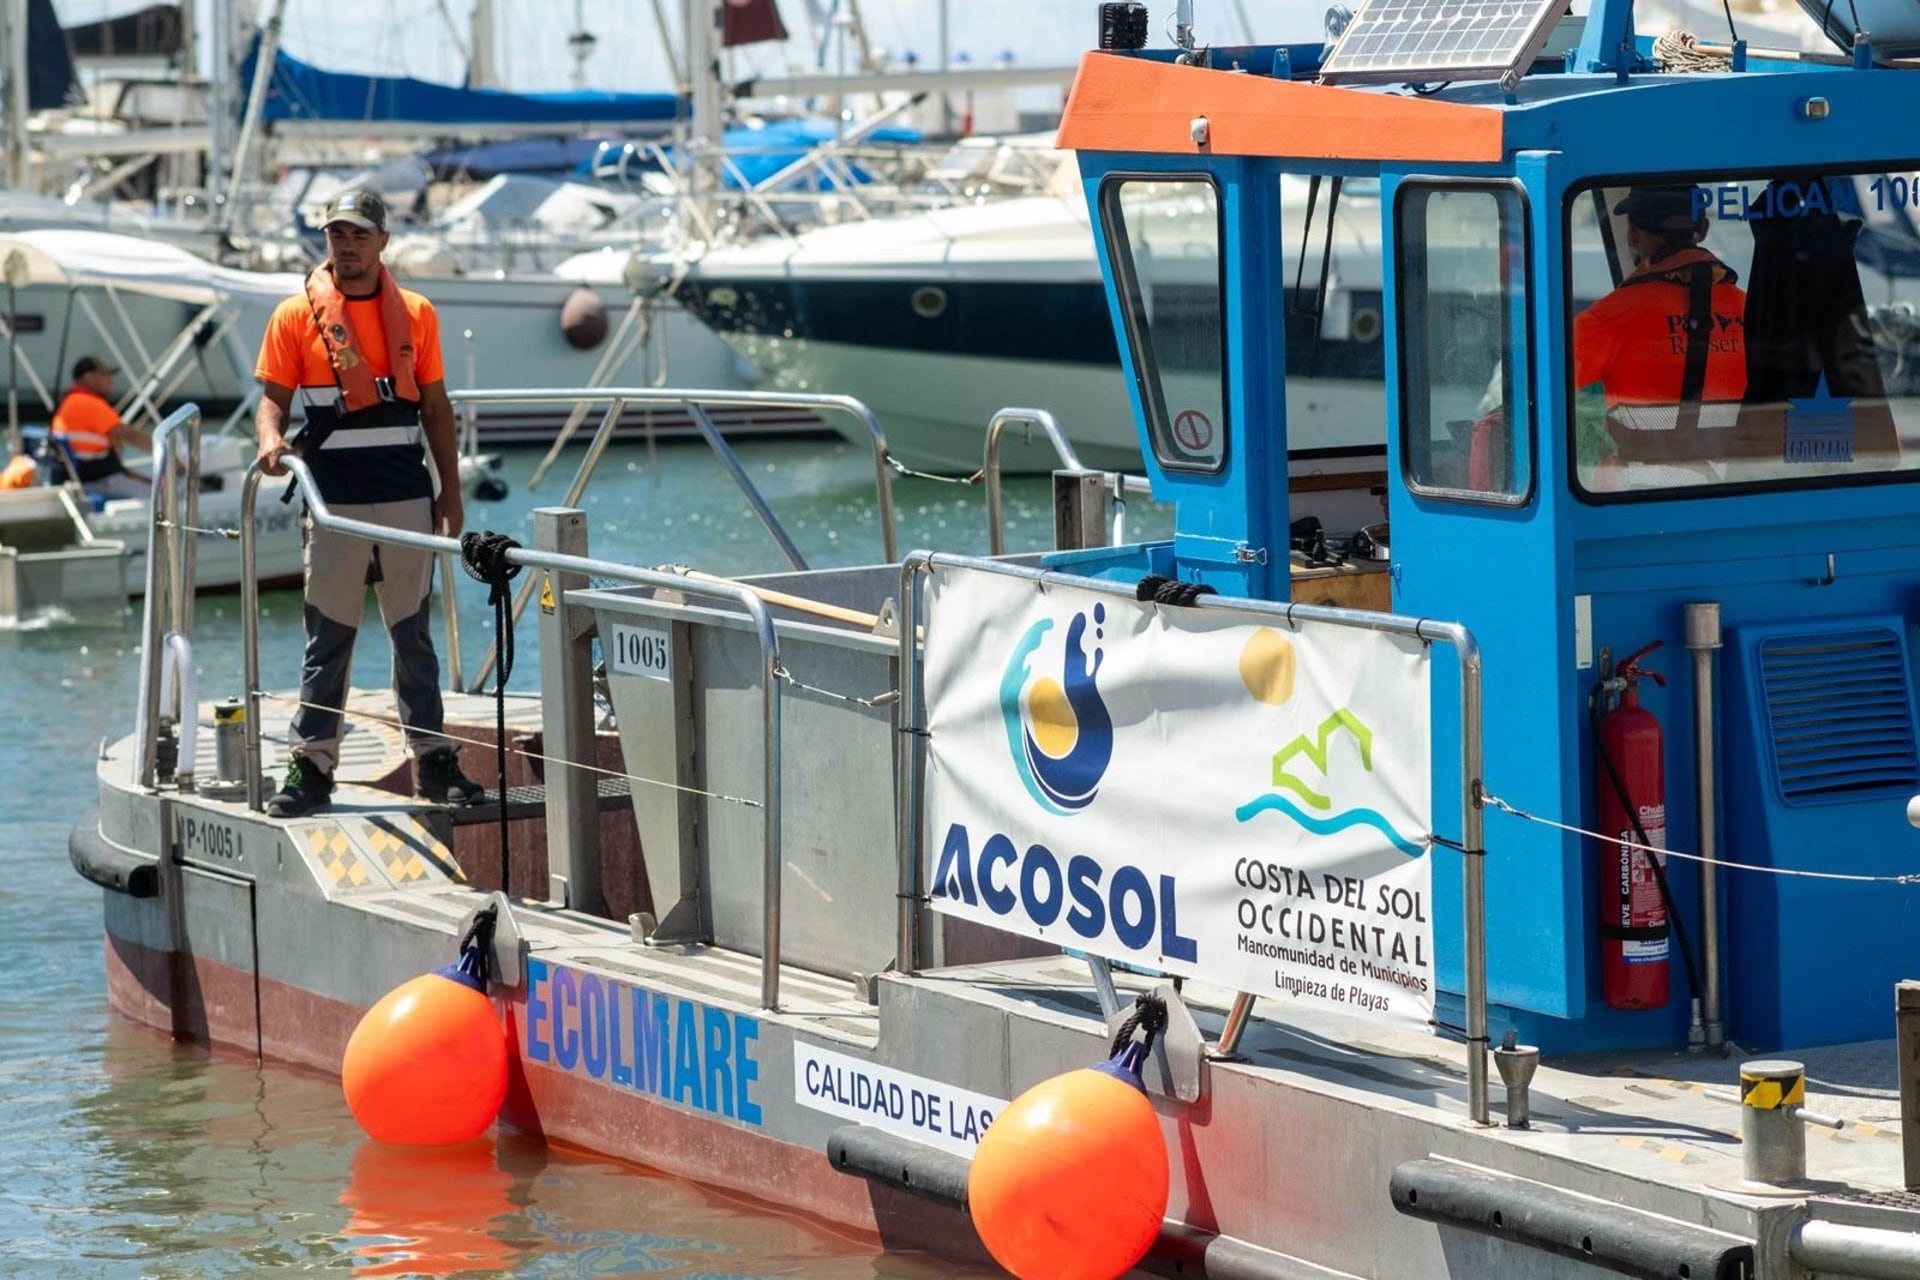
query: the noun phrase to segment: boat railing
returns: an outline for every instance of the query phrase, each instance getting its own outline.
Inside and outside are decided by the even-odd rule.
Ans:
[[[851,416],[866,433],[872,454],[877,500],[876,516],[884,559],[891,564],[898,556],[891,467],[885,435],[876,415],[863,403],[849,396],[799,393],[633,387],[583,389],[492,389],[455,392],[450,397],[457,406],[544,403],[606,406],[585,453],[559,505],[571,508],[579,503],[627,408],[634,406],[672,406],[684,410],[793,569],[807,570],[806,560],[711,418],[709,408],[800,409]],[[498,637],[494,639],[468,688],[478,692],[489,679],[498,656]],[[534,587],[531,577],[519,587],[511,607],[516,622],[532,598]],[[563,433],[547,455],[552,459],[569,441],[570,433]]]
[[[136,732],[136,778],[140,787],[155,787],[160,775],[161,724],[165,716],[181,726],[179,765],[174,773],[184,788],[192,788],[197,700],[191,651],[197,560],[196,540],[191,531],[198,527],[198,507],[201,415],[198,406],[189,402],[167,416],[152,435],[152,470]]]
[[[990,556],[1005,555],[1002,466],[1000,458],[1001,438],[1006,429],[1017,426],[1025,429],[1027,442],[1032,443],[1032,430],[1037,427],[1055,451],[1063,471],[1080,476],[1098,476],[1116,501],[1108,538],[1110,546],[1125,543],[1125,493],[1151,494],[1151,486],[1146,477],[1115,472],[1096,472],[1085,467],[1052,413],[1042,409],[1009,407],[999,410],[989,422],[985,440],[982,473],[984,479]]]
[[[779,643],[769,606],[758,593],[741,584],[561,553],[539,548],[512,547],[506,554],[509,563],[544,573],[529,573],[530,581],[554,573],[609,580],[724,603],[744,614],[758,644],[762,748],[762,861],[764,897],[762,916],[762,1006],[777,1009],[780,983],[782,871],[781,842],[782,804],[780,773],[782,711]],[[245,734],[246,799],[251,811],[263,811],[265,795],[260,717],[261,697],[257,535],[253,518],[263,473],[257,460],[249,469],[242,489],[240,531],[242,564],[241,597],[246,711]],[[332,513],[302,459],[290,455],[282,460],[298,489],[314,527],[385,546],[408,547],[437,556],[458,553],[461,544],[449,537],[398,530]],[[576,696],[544,697],[542,710],[548,761],[591,781],[588,761],[558,758],[580,717],[591,713],[589,683],[571,690]],[[557,659],[543,653],[542,664]]]
[[[1482,805],[1482,668],[1477,642],[1463,625],[1363,610],[1201,595],[1194,607],[1260,622],[1309,623],[1398,635],[1451,645],[1457,656],[1460,672],[1461,863],[1463,880],[1465,1036],[1470,1107],[1475,1123],[1489,1124],[1488,1073],[1488,1010],[1486,982],[1484,812]],[[926,715],[921,646],[924,609],[920,589],[936,568],[980,572],[1027,580],[1039,587],[1062,585],[1134,598],[1132,585],[1073,576],[1000,561],[916,551],[901,566],[898,658],[900,725],[894,741],[898,867],[896,956],[901,972],[918,972],[926,963],[925,824],[923,783],[928,738],[925,724],[911,724],[915,712]],[[1240,991],[1227,1016],[1216,1052],[1234,1053],[1257,997]],[[1093,960],[1094,981],[1110,1016],[1118,1009],[1106,960]]]

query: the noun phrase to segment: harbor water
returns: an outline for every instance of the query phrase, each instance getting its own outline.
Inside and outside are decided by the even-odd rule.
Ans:
[[[95,803],[94,761],[101,741],[130,731],[137,678],[138,608],[122,615],[42,617],[0,634],[0,890],[0,1164],[0,1274],[9,1277],[201,1277],[313,1271],[355,1275],[915,1277],[956,1274],[933,1258],[876,1253],[867,1242],[644,1170],[506,1135],[447,1152],[384,1148],[361,1137],[333,1079],[178,1043],[112,1013],[104,992],[100,892],[69,868],[66,833]],[[677,563],[724,575],[782,568],[770,541],[711,455],[698,444],[610,449],[585,500],[593,554],[637,564]],[[740,457],[814,566],[866,563],[879,559],[870,456],[833,440],[741,445]],[[981,490],[903,478],[896,486],[901,546],[984,553],[988,541]],[[238,597],[202,598],[194,643],[203,699],[241,693]],[[559,500],[573,457],[534,494],[524,488],[537,451],[506,455],[507,499],[468,506],[468,525],[530,539],[528,512]],[[263,596],[263,684],[272,689],[296,684],[300,644],[298,593]],[[1039,549],[1050,539],[1051,508],[1045,479],[1010,479],[1005,503],[1009,550]],[[483,587],[467,578],[456,584],[468,672],[491,637]],[[376,624],[362,634],[357,683],[378,685],[388,663]],[[536,687],[534,625],[523,620],[514,688]],[[1166,514],[1135,503],[1130,534],[1164,533]]]

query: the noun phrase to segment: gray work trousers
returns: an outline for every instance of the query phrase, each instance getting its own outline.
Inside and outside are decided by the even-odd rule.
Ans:
[[[438,664],[429,626],[433,556],[425,551],[373,543],[313,525],[303,520],[305,585],[303,617],[306,638],[299,706],[292,720],[289,749],[331,775],[337,764],[353,651],[370,575],[392,650],[392,682],[409,746],[415,755],[445,742],[439,735],[444,726]],[[402,502],[330,505],[337,516],[417,533],[430,532],[431,500],[422,498]]]

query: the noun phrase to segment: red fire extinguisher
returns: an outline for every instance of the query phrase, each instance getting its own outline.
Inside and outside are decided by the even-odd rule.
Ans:
[[[1619,690],[1619,701],[1598,724],[1598,829],[1618,841],[1607,846],[1601,858],[1600,933],[1603,998],[1610,1007],[1627,1010],[1660,1008],[1669,1000],[1671,927],[1663,898],[1664,854],[1648,854],[1635,844],[1663,850],[1667,847],[1663,733],[1658,719],[1638,701],[1637,682],[1645,677],[1664,687],[1664,677],[1640,666],[1640,660],[1662,644],[1657,640],[1621,661],[1607,686]]]

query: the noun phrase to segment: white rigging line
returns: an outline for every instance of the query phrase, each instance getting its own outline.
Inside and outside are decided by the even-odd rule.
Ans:
[[[450,39],[463,64],[467,63],[470,59],[469,47],[448,5],[446,0],[435,0],[435,7],[442,19]]]
[[[1490,793],[1483,792],[1482,799],[1486,805],[1521,819],[1591,838],[1604,844],[1732,870],[1757,872],[1779,876],[1860,883],[1882,883],[1906,886],[1920,885],[1920,873],[1889,875],[1823,871],[1762,865],[1649,846],[1616,836],[1579,827],[1536,815],[1511,804]]]

